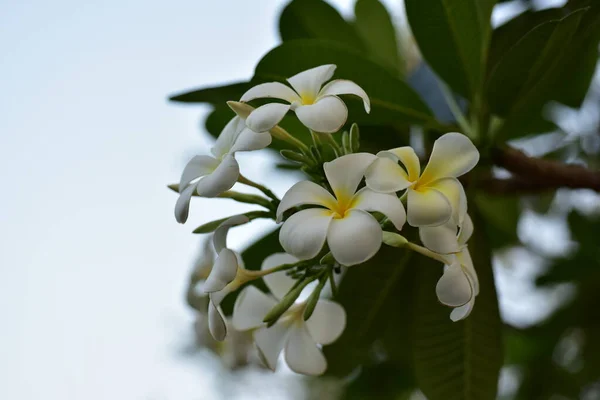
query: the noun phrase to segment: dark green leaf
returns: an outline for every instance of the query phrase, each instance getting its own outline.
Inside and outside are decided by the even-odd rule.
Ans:
[[[386,67],[396,75],[401,76],[405,73],[399,53],[399,48],[396,37],[396,32],[390,16],[384,5],[378,0],[358,0],[355,4],[355,13],[356,17],[355,26],[373,60]]]
[[[278,80],[283,82],[288,77],[302,71],[319,65],[331,63],[337,65],[336,77],[351,80],[360,85],[368,94],[371,100],[372,107],[370,115],[365,113],[361,100],[353,96],[346,96],[344,100],[348,106],[352,121],[376,125],[381,125],[389,123],[413,123],[427,125],[437,125],[430,110],[413,90],[404,82],[391,74],[388,70],[367,59],[363,55],[356,51],[332,42],[317,40],[299,40],[285,43],[269,52],[259,63],[256,69],[254,81],[258,82]]]
[[[409,22],[423,56],[436,73],[456,92],[468,98],[472,98],[480,89],[486,62],[488,42],[491,29],[490,22],[492,10],[496,0],[406,0],[406,10]]]
[[[379,364],[366,366],[361,369],[359,376],[355,379],[346,387],[341,400],[409,400],[413,391],[416,389],[414,379],[412,379],[412,371],[388,361]]]
[[[343,19],[336,9],[324,1],[320,0],[292,0],[283,10],[279,20],[279,28],[282,41],[286,41],[298,39],[322,39],[335,41],[353,48],[363,48],[362,43],[353,26]]]
[[[246,90],[248,90],[252,85],[248,82],[240,82],[221,86],[198,89],[171,96],[169,99],[176,102],[191,103],[199,103],[222,104],[230,100],[238,100]]]
[[[517,244],[519,241],[517,234],[517,226],[521,214],[521,210],[519,197],[515,196],[493,196],[480,192],[474,198],[474,202],[482,216],[486,222],[482,227],[485,231],[488,240],[491,247],[495,249]]]
[[[418,268],[418,283],[413,304],[414,310],[414,350],[415,372],[420,388],[429,400],[495,400],[498,378],[503,359],[502,340],[501,332],[502,324],[499,313],[491,263],[491,254],[483,235],[476,233],[483,226],[481,221],[477,216],[474,220],[476,228],[475,234],[471,239],[469,247],[480,282],[480,292],[476,299],[474,309],[468,318],[459,322],[452,322],[449,317],[450,309],[437,302],[435,291],[436,284],[442,273],[442,264],[425,259]]]

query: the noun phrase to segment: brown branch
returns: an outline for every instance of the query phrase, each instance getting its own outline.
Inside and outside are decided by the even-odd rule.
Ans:
[[[538,194],[558,189],[560,186],[555,185],[544,182],[529,181],[529,180],[517,177],[505,179],[490,178],[477,180],[476,186],[488,193],[498,195],[517,195]]]
[[[538,190],[542,188],[553,189],[563,187],[575,189],[586,188],[600,192],[600,171],[592,170],[580,165],[566,164],[555,161],[531,157],[519,150],[508,147],[492,149],[492,159],[495,164],[507,170],[513,174],[517,180],[510,185],[526,187],[530,185],[532,189]]]

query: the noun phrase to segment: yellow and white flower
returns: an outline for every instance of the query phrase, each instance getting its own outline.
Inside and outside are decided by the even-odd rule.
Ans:
[[[286,220],[280,231],[280,243],[287,252],[301,259],[310,259],[318,255],[326,241],[333,256],[341,265],[349,266],[361,263],[373,257],[381,246],[383,234],[379,222],[366,211],[380,212],[389,218],[398,230],[402,229],[406,219],[406,214],[402,204],[395,194],[377,193],[366,187],[356,191],[366,170],[377,157],[367,153],[357,153],[343,156],[331,162],[324,163],[324,172],[334,195],[315,183],[307,181],[298,182],[285,194],[277,210],[277,220],[281,220],[284,212],[294,207],[304,205],[314,205],[320,207],[305,209],[296,213]]]
[[[346,324],[346,315],[344,309],[338,304],[328,300],[319,299],[312,314],[306,322],[303,317],[306,302],[296,303],[285,312],[273,326],[267,327],[263,320],[266,315],[294,285],[294,281],[282,271],[265,276],[264,280],[272,295],[267,295],[254,286],[248,286],[239,295],[235,302],[232,321],[235,329],[242,331],[254,329],[254,340],[264,362],[270,369],[275,370],[279,355],[284,348],[285,360],[290,369],[298,373],[309,375],[320,375],[326,370],[327,362],[319,346],[334,342],[342,333]],[[295,257],[282,253],[270,255],[263,263],[262,271],[278,265],[297,261]]]
[[[346,105],[337,95],[344,94],[352,94],[362,98],[366,112],[370,112],[370,101],[365,91],[354,82],[340,79],[334,80],[323,86],[333,76],[336,66],[331,64],[317,67],[301,72],[287,79],[292,88],[278,82],[271,82],[260,84],[251,88],[241,97],[240,101],[247,102],[257,98],[273,98],[283,100],[291,104],[271,103],[259,107],[251,113],[246,122],[248,127],[257,132],[267,131],[277,125],[289,110],[295,111],[298,118],[306,127],[317,132],[329,133],[338,131],[347,120],[348,112]]]
[[[175,206],[175,217],[178,222],[185,223],[188,217],[190,200],[194,193],[203,197],[215,197],[233,187],[239,176],[239,165],[235,158],[235,152],[258,150],[266,147],[270,144],[272,139],[270,133],[261,131],[258,133],[246,127],[245,121],[237,115],[227,124],[217,139],[211,150],[212,156],[204,155],[198,155],[191,159],[184,169],[179,184],[180,195]]]
[[[401,147],[378,153],[378,158],[369,168],[366,173],[366,183],[369,188],[377,192],[386,193],[392,193],[407,189],[407,222],[413,226],[437,226],[445,223],[452,218],[455,225],[459,225],[467,210],[467,202],[463,187],[457,178],[471,170],[479,162],[479,151],[465,135],[458,133],[448,133],[435,140],[430,160],[421,174],[419,159],[411,147]]]

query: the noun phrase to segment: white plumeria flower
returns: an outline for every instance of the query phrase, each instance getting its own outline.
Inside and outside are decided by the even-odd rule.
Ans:
[[[178,222],[185,223],[188,217],[190,200],[194,193],[203,197],[213,197],[217,196],[233,187],[239,176],[239,165],[235,158],[235,152],[258,150],[266,147],[270,144],[272,139],[270,133],[262,131],[258,133],[246,127],[245,121],[237,115],[224,128],[211,149],[212,156],[204,155],[198,155],[191,159],[184,169],[180,179],[179,188],[180,195],[175,206],[175,217]]]
[[[263,322],[264,317],[288,292],[294,284],[294,280],[281,271],[265,276],[264,280],[273,296],[268,295],[253,286],[246,287],[239,295],[235,302],[233,314],[233,326],[239,330],[255,329],[254,334],[254,340],[266,365],[271,369],[275,370],[279,354],[285,348],[285,360],[290,369],[300,374],[313,375],[320,375],[327,369],[327,362],[319,346],[332,343],[340,336],[346,326],[346,315],[344,310],[339,304],[323,299],[319,299],[310,318],[305,322],[303,317],[306,302],[293,304],[279,319],[274,325],[268,328]],[[263,263],[262,270],[268,269],[276,265],[294,262],[295,258],[287,254],[280,253],[269,256]]]
[[[367,153],[356,153],[343,156],[331,162],[326,162],[323,166],[326,176],[335,196],[313,182],[303,181],[296,184],[285,194],[277,210],[277,219],[280,221],[285,211],[293,207],[304,205],[316,205],[321,207],[305,209],[294,214],[284,223],[280,231],[280,243],[287,252],[301,259],[310,259],[318,255],[326,241],[333,256],[341,265],[350,266],[364,262],[374,256],[381,246],[383,235],[380,223],[366,211],[377,211],[387,216],[397,229],[401,230],[406,220],[406,214],[402,204],[395,194],[377,193],[367,188],[357,189],[367,168],[378,157]]]
[[[336,95],[345,94],[352,94],[362,98],[366,112],[370,113],[370,101],[365,91],[352,81],[339,79],[334,80],[323,86],[325,82],[332,78],[337,65],[330,64],[313,68],[299,73],[287,79],[292,88],[278,82],[271,82],[260,84],[250,89],[241,97],[240,101],[247,102],[257,98],[274,98],[286,101],[291,104],[270,103],[257,108],[248,118],[246,123],[253,131],[268,131],[282,120],[288,110],[293,110],[301,122],[310,129],[317,132],[329,133],[338,131],[346,122],[348,114],[347,105]]]
[[[407,189],[407,219],[409,224],[413,226],[436,226],[446,223],[452,216],[456,225],[461,223],[460,218],[466,214],[467,202],[463,186],[456,178],[471,170],[479,162],[479,152],[467,136],[459,133],[447,133],[435,141],[430,159],[422,174],[419,159],[411,147],[402,147],[378,153],[378,159],[371,165],[366,174],[366,183],[369,188],[375,191],[385,193],[391,193]],[[399,166],[398,161],[405,167]]]
[[[479,293],[479,282],[467,245],[468,240],[472,235],[474,228],[471,218],[467,214],[458,232],[456,225],[450,222],[436,227],[420,227],[420,237],[424,245],[431,250],[441,254],[447,254],[451,263],[445,267],[445,271],[436,286],[436,292],[440,302],[454,308],[449,317],[454,321],[462,320],[467,317],[473,309],[476,297]]]

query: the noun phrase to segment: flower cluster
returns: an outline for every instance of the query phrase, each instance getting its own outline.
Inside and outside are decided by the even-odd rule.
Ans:
[[[470,315],[479,289],[478,278],[466,244],[473,232],[473,224],[467,212],[467,196],[458,178],[473,169],[479,160],[479,153],[469,138],[459,133],[446,133],[435,141],[427,164],[423,170],[417,153],[408,146],[381,151],[376,154],[361,152],[356,124],[338,140],[332,135],[346,124],[348,113],[346,105],[339,95],[351,95],[361,98],[366,113],[370,111],[369,97],[361,87],[347,80],[331,80],[336,65],[324,65],[300,73],[288,79],[289,86],[279,82],[267,82],[251,88],[239,100],[228,103],[237,115],[225,127],[212,150],[213,156],[195,156],[185,168],[177,189],[180,195],[175,208],[177,221],[186,222],[192,197],[226,197],[265,208],[198,227],[198,232],[212,232],[216,260],[203,270],[198,290],[209,299],[205,305],[209,331],[216,340],[225,340],[229,331],[244,332],[251,336],[265,365],[274,370],[281,351],[290,369],[302,374],[319,375],[326,371],[327,363],[321,351],[322,346],[334,342],[342,333],[346,323],[345,309],[333,300],[343,269],[365,263],[376,255],[383,244],[419,253],[444,263],[444,271],[435,288],[439,301],[453,308],[449,317],[455,322]],[[242,176],[234,153],[264,149],[273,139],[285,141],[289,149],[281,152],[284,157],[299,164],[310,179],[295,183],[280,200],[267,188]],[[245,268],[240,254],[227,247],[226,239],[229,229],[249,222],[256,218],[270,218],[280,224],[279,241],[286,253],[276,253],[266,257],[261,267],[250,265]],[[312,143],[304,143],[279,125],[289,111],[293,111],[298,119],[310,132]],[[243,287],[236,299],[231,320],[224,315],[221,305],[226,296]],[[401,235],[405,223],[418,229],[421,245],[411,242]],[[236,182],[261,190],[262,195],[245,194],[230,190]],[[268,103],[255,109],[245,102],[264,97],[284,100],[288,103]],[[261,278],[270,292],[265,293],[252,283]]]

